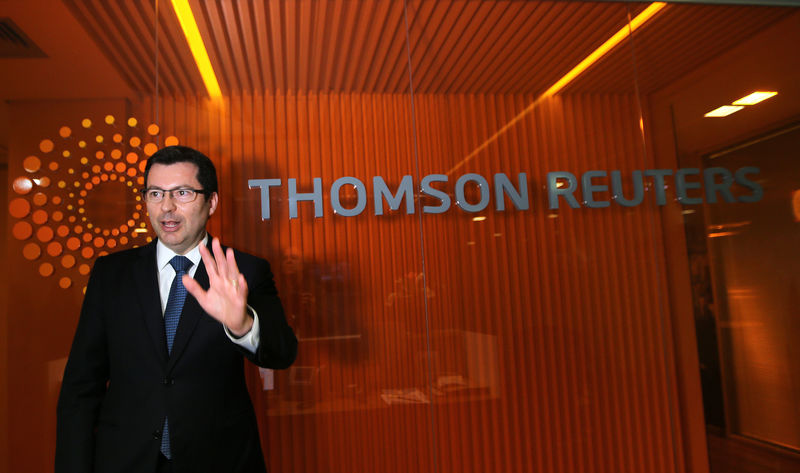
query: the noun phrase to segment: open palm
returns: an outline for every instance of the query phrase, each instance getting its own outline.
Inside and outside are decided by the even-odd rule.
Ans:
[[[213,257],[205,245],[200,245],[200,253],[209,278],[209,289],[205,290],[192,278],[187,275],[183,275],[183,283],[187,291],[194,296],[205,312],[223,324],[233,335],[240,337],[246,334],[252,326],[253,319],[246,312],[248,289],[244,276],[240,273],[231,247],[224,253],[217,237],[212,242]]]

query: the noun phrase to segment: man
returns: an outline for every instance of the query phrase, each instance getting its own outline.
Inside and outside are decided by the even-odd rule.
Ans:
[[[190,147],[174,146],[161,149],[147,161],[143,196],[157,240],[145,246],[98,258],[92,270],[64,377],[57,410],[56,472],[265,472],[254,410],[245,384],[243,356],[263,368],[287,368],[296,357],[297,341],[285,318],[267,261],[229,248],[225,252],[217,239],[208,237],[205,224],[218,206],[216,170],[208,157]]]

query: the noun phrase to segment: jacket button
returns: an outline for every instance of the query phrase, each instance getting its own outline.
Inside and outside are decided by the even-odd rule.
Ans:
[[[162,436],[162,434],[161,430],[154,430],[152,434],[154,439],[156,440],[160,440]]]
[[[170,385],[174,384],[174,383],[173,379],[169,378],[170,377],[165,377],[162,381],[163,384],[166,385]]]

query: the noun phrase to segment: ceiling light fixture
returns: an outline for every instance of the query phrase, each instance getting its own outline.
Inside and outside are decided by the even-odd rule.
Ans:
[[[759,103],[778,94],[778,91],[757,91],[735,101],[730,105],[724,105],[705,114],[704,117],[725,117],[742,109],[746,106],[754,105]]]
[[[471,152],[446,173],[449,175],[462,166],[526,116],[532,111],[545,99],[557,93],[607,53],[629,35],[648,21],[658,12],[666,6],[667,2],[654,2],[629,22],[556,82],[518,114]]]
[[[212,66],[205,46],[190,6],[187,0],[171,0],[173,8],[177,16],[198,68],[208,93],[212,99],[216,99],[221,98],[222,93]]]
[[[621,42],[653,16],[659,11],[666,6],[666,2],[654,2],[643,11],[624,26],[571,70],[549,88],[543,95],[548,96],[553,95],[562,89],[579,75]]]
[[[777,95],[777,91],[757,91],[752,93],[733,102],[732,105],[741,106],[745,106],[754,105],[774,96]]]
[[[730,115],[744,108],[744,106],[724,105],[705,114],[704,117],[725,117]]]

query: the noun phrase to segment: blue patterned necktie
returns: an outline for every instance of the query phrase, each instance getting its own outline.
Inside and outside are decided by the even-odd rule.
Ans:
[[[171,286],[165,311],[164,316],[168,353],[171,353],[172,348],[181,313],[186,297],[187,292],[182,282],[182,277],[193,263],[185,256],[176,255],[168,262],[174,269],[176,274]]]
[[[180,316],[186,297],[187,292],[182,282],[182,278],[193,263],[187,257],[178,255],[171,259],[169,263],[174,269],[176,273],[171,286],[164,314],[164,318],[166,337],[168,352],[171,354],[173,343],[179,322]],[[165,417],[161,440],[161,451],[167,459],[171,459],[171,451],[168,425],[168,421]]]

